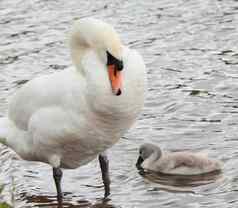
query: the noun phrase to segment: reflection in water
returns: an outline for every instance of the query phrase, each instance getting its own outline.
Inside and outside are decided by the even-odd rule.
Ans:
[[[139,174],[147,180],[154,183],[162,185],[163,186],[159,187],[161,189],[173,192],[188,192],[193,193],[195,192],[191,189],[194,187],[205,185],[216,182],[218,180],[223,178],[222,172],[220,171],[214,171],[209,173],[197,175],[174,175],[161,173],[157,173],[150,171],[145,171],[141,170],[140,169]],[[156,188],[152,190],[156,190],[159,188]]]
[[[67,195],[64,195],[64,199],[63,202],[62,207],[67,208],[112,208],[116,208],[115,206],[111,204],[109,198],[108,200],[98,199],[97,201],[93,202],[92,202],[85,200],[75,200],[71,197],[67,197]],[[26,193],[22,193],[21,196],[25,200],[27,204],[31,204],[29,205],[35,207],[55,208],[59,208],[57,200],[57,198],[53,196],[41,195],[37,195],[27,196],[27,194]]]

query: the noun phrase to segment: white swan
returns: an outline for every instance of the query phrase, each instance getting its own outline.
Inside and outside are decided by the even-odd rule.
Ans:
[[[117,142],[120,138],[132,125],[143,107],[146,79],[145,66],[142,58],[137,52],[122,45],[118,35],[110,25],[99,20],[89,18],[85,18],[76,22],[71,33],[70,44],[72,57],[75,67],[70,69],[33,79],[24,85],[12,98],[9,106],[8,115],[0,120],[0,141],[10,147],[25,160],[38,161],[48,163],[52,166],[58,194],[58,200],[62,200],[60,182],[62,174],[60,168],[76,168],[89,162]],[[106,156],[101,154],[99,158],[102,170],[103,179],[105,187],[105,198],[109,193],[109,180],[107,162]]]
[[[136,166],[140,169],[141,168],[148,170],[167,174],[180,175],[196,175],[203,174],[215,171],[221,171],[221,165],[220,161],[214,160],[209,158],[203,154],[199,153],[185,152],[162,152],[159,147],[152,144],[143,144],[139,150],[139,155]]]

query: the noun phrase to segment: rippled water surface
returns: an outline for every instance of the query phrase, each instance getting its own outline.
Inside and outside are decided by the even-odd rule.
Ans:
[[[111,201],[102,202],[103,191],[98,162],[94,161],[87,165],[78,169],[64,171],[63,186],[65,197],[65,207],[126,208],[165,208],[169,207],[190,208],[200,207],[219,208],[238,207],[238,26],[238,1],[233,0],[184,0],[114,1],[72,0],[68,1],[58,0],[0,0],[0,108],[2,116],[7,110],[7,98],[26,81],[40,75],[49,73],[66,68],[71,65],[67,40],[67,34],[73,21],[79,17],[92,16],[103,19],[114,25],[120,34],[125,44],[140,51],[144,58],[148,69],[148,77],[149,81],[148,94],[144,110],[136,124],[121,141],[109,151],[112,185]],[[0,184],[5,185],[0,200],[14,201],[16,207],[56,207],[55,188],[52,177],[51,169],[48,165],[18,160],[14,153],[1,145],[0,160]],[[139,174],[135,167],[138,146],[145,142],[154,142],[166,149],[173,150],[181,150],[204,151],[212,157],[222,160],[224,164],[223,173],[199,178],[176,178]]]

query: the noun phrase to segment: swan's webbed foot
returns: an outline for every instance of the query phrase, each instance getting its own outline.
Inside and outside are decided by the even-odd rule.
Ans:
[[[54,168],[53,166],[53,175],[57,191],[57,195],[58,207],[61,208],[62,206],[63,194],[62,196],[61,184],[62,174],[63,176],[62,170],[59,168]]]
[[[109,161],[106,154],[104,153],[103,153],[99,155],[99,160],[102,176],[102,178],[104,186],[104,199],[106,199],[110,194],[110,184],[109,167]]]

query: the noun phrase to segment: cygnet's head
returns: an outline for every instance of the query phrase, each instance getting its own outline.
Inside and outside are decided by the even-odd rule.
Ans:
[[[142,169],[141,165],[145,160],[149,158],[153,155],[155,160],[157,160],[161,157],[162,153],[161,149],[157,146],[153,144],[148,143],[144,143],[146,144],[141,145],[139,149],[139,156],[137,161],[136,166],[138,169]]]

